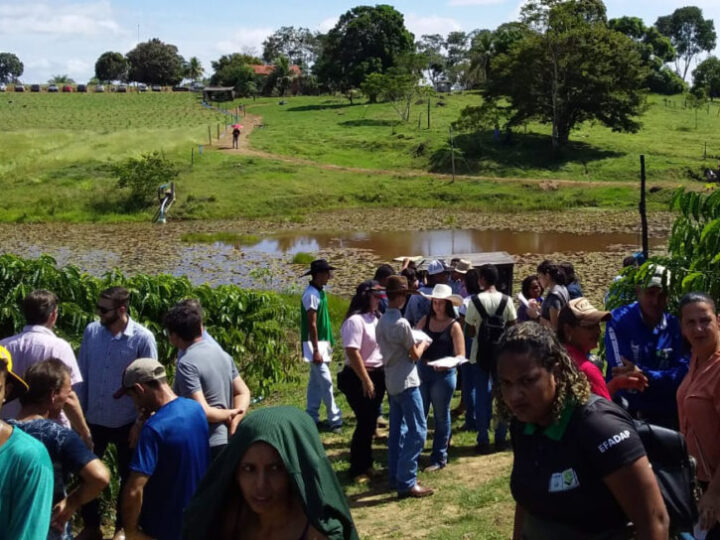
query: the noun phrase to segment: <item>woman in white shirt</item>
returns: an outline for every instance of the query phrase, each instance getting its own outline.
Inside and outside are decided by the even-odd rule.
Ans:
[[[380,407],[385,393],[385,379],[381,353],[375,338],[375,330],[380,314],[378,310],[381,297],[384,291],[375,280],[367,280],[358,286],[341,329],[341,333],[345,351],[345,367],[338,375],[338,387],[345,395],[356,417],[357,423],[351,440],[350,465],[350,473],[356,482],[368,482],[373,473],[372,442]]]

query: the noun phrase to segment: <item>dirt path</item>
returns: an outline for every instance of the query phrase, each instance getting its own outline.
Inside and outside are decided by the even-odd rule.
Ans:
[[[228,129],[221,136],[214,146],[225,153],[269,159],[289,163],[316,167],[320,169],[365,174],[392,176],[409,178],[428,177],[443,180],[480,180],[539,184],[544,190],[554,190],[560,187],[571,187],[614,186],[637,187],[638,181],[612,181],[552,179],[542,179],[507,177],[499,177],[476,175],[454,175],[429,172],[424,170],[392,169],[373,169],[343,166],[318,162],[302,158],[268,152],[252,148],[250,141],[250,134],[256,129],[263,127],[263,118],[258,115],[247,113],[242,122],[243,128],[240,136],[237,150],[232,147],[232,130]],[[678,186],[677,181],[653,181],[651,187],[674,188]],[[687,184],[686,189],[699,190],[705,189],[703,183]]]

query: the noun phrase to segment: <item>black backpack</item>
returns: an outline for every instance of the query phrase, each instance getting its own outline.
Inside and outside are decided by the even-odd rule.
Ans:
[[[674,430],[635,419],[634,424],[642,442],[656,478],[669,516],[671,533],[692,532],[694,524],[698,519],[697,503],[700,497],[700,489],[696,479],[696,463],[694,458],[689,455],[683,434]],[[600,399],[600,397],[592,395],[589,403]],[[616,405],[625,408],[626,403],[616,401]]]
[[[501,301],[497,309],[493,315],[489,315],[477,295],[473,295],[471,299],[482,318],[480,325],[477,332],[477,338],[476,361],[479,367],[491,373],[495,372],[497,346],[503,333],[505,330],[506,324],[503,316],[509,297],[503,294]]]

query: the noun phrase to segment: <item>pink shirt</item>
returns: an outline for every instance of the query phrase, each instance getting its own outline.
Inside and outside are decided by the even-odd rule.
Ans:
[[[11,353],[13,364],[13,371],[22,376],[31,365],[53,357],[62,361],[70,369],[70,381],[72,386],[83,381],[74,352],[68,342],[56,336],[52,330],[42,325],[29,325],[24,327],[21,333],[4,339],[0,343]],[[20,410],[19,400],[14,400],[3,405],[2,410],[2,419],[16,418]],[[61,413],[59,421],[62,425],[69,428],[70,424],[65,414]]]
[[[678,389],[676,396],[679,416],[680,429],[685,437],[689,453],[697,460],[697,476],[699,480],[709,482],[720,464],[720,351],[716,351],[709,359],[700,366],[694,354],[691,359],[689,370]]]
[[[358,349],[365,366],[369,368],[378,368],[383,366],[381,353],[375,337],[375,332],[378,321],[377,317],[372,313],[367,313],[363,314],[357,314],[350,317],[344,322],[341,328],[341,333],[344,347]],[[345,353],[345,361],[347,365],[350,361]]]
[[[590,384],[590,388],[592,393],[610,400],[610,394],[600,369],[587,358],[587,355],[572,345],[564,344],[566,350],[576,366],[587,378]]]

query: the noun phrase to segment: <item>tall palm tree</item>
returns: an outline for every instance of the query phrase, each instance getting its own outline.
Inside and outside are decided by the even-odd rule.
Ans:
[[[275,78],[277,88],[281,96],[284,96],[291,83],[291,68],[289,59],[284,56],[279,56],[275,61],[273,75]]]
[[[489,69],[490,61],[496,52],[496,37],[492,31],[484,30],[474,36],[469,54],[470,60],[470,66],[468,73],[469,85],[473,87],[479,86],[485,83],[489,76]]]
[[[197,57],[191,57],[188,61],[186,67],[185,77],[195,81],[199,80],[203,76],[204,72],[204,68],[202,67],[201,63]]]

